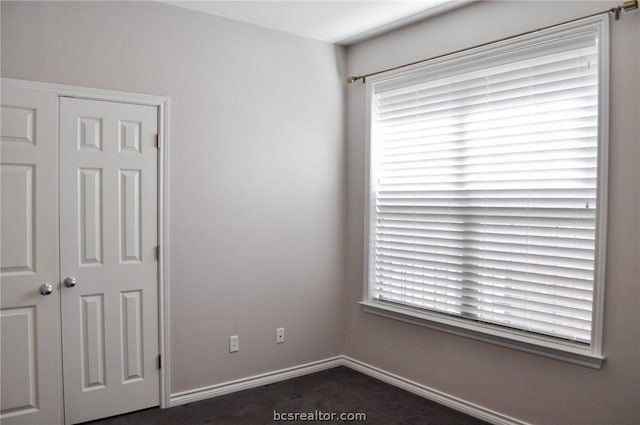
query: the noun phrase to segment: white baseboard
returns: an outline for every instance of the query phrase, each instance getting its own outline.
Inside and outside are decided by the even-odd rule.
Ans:
[[[445,393],[410,380],[346,356],[342,356],[342,364],[347,367],[364,374],[414,394],[477,418],[496,425],[531,425],[526,422],[505,415]]]
[[[180,405],[261,386],[341,366],[344,366],[414,394],[477,418],[496,425],[532,425],[525,422],[453,396],[410,380],[368,364],[343,355],[338,356],[275,371],[227,382],[177,393],[171,394],[169,407]]]
[[[334,357],[292,367],[218,384],[177,393],[170,395],[169,407],[175,406],[214,397],[265,385],[313,373],[337,367],[343,365],[343,355]]]

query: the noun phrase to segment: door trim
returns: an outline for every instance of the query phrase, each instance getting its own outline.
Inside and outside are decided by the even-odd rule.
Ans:
[[[1,78],[1,85],[29,89],[53,92],[59,97],[72,97],[93,100],[118,102],[158,107],[159,153],[158,174],[158,237],[159,243],[158,298],[159,352],[161,356],[160,383],[160,390],[159,399],[161,408],[170,407],[170,366],[170,362],[169,289],[169,160],[169,119],[170,97],[162,96],[93,88],[78,86],[8,78]],[[59,109],[55,114],[59,116]]]

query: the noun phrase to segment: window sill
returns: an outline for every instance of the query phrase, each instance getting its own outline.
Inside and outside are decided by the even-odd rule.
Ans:
[[[453,334],[489,343],[546,357],[564,361],[591,368],[600,369],[606,357],[593,354],[589,348],[583,348],[569,343],[517,332],[506,329],[500,329],[493,326],[427,312],[415,312],[391,306],[365,301],[359,302],[365,312]]]

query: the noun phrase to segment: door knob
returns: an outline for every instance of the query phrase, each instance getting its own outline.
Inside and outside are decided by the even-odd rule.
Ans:
[[[44,296],[49,295],[52,293],[53,289],[52,285],[47,283],[43,283],[39,288],[39,292]]]
[[[63,282],[66,287],[71,288],[75,286],[77,282],[75,278],[73,277],[66,277]]]

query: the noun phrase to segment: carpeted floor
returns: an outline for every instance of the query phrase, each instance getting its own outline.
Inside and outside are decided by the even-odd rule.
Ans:
[[[339,367],[317,373],[227,395],[162,410],[155,408],[92,422],[91,425],[234,425],[272,425],[276,423],[361,423],[369,425],[479,425],[487,423],[417,396],[344,367]],[[278,414],[311,413],[313,418],[317,411],[325,414],[364,413],[367,420],[318,420],[274,421],[274,411]]]

